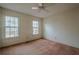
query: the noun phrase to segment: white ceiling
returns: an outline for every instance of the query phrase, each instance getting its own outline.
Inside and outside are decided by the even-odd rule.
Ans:
[[[46,17],[57,12],[58,11],[66,10],[66,9],[76,6],[78,4],[57,4],[53,3],[55,4],[51,3],[50,5],[50,3],[46,4],[48,3],[44,4],[48,7],[45,8],[49,11],[47,12],[44,11],[38,12],[38,10],[34,10],[31,8],[39,5],[36,3],[0,3],[0,6],[6,8],[16,11],[23,13],[29,14],[37,17]]]

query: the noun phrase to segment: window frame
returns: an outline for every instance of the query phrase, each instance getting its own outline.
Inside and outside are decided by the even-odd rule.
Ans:
[[[32,34],[34,35],[38,35],[39,33],[39,21],[37,20],[33,20],[32,23],[33,30]],[[37,26],[34,27],[33,23],[34,24],[33,22],[35,21],[38,22],[38,26],[36,27]],[[34,28],[38,28],[37,29],[37,33],[34,33],[34,29],[35,30]]]
[[[4,37],[7,38],[15,38],[19,37],[20,33],[20,28],[19,30],[20,24],[20,18],[17,16],[5,16],[4,19],[5,17],[4,23]],[[7,26],[5,25],[6,23],[6,17],[17,17],[18,19],[18,26]],[[17,28],[18,29],[18,33],[16,37],[15,35],[15,33],[13,37],[6,37],[6,28],[11,28],[9,29],[13,28]]]

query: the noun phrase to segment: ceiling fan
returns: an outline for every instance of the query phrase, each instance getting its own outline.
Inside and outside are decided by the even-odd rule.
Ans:
[[[45,8],[48,6],[45,6],[45,3],[38,3],[38,6],[36,7],[32,7],[33,10],[44,11],[48,12],[49,11]]]

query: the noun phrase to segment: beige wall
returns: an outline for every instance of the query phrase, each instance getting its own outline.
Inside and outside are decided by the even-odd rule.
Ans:
[[[32,35],[32,20],[35,19],[36,17],[30,15],[27,15],[27,14],[22,14],[23,13],[15,12],[16,11],[8,10],[8,9],[3,9],[3,14],[4,16],[17,16],[20,18],[19,20],[20,21],[20,36],[18,38],[8,38],[8,39],[6,39],[3,37],[3,39],[2,39],[2,46],[9,46],[9,45],[13,45],[13,44],[21,43],[21,42],[26,42],[26,41],[29,41],[35,39],[41,38],[42,37],[41,32],[42,32],[42,27],[41,27],[41,24],[39,28],[41,29],[39,31],[40,34],[39,35],[36,35],[34,36]],[[41,23],[41,19],[39,19],[40,22],[39,23]],[[4,22],[4,19],[3,19],[3,22]],[[0,19],[1,21],[2,19]],[[4,30],[4,29],[3,29]],[[4,32],[4,31],[3,32]]]
[[[57,12],[52,15],[45,18],[44,19],[44,38],[54,41],[68,45],[79,48],[79,8],[78,7],[76,8],[77,7],[71,8],[66,9],[68,10],[63,10],[62,6],[61,8],[60,6],[61,11],[60,12],[58,8],[55,12]],[[67,6],[63,6],[64,8]]]

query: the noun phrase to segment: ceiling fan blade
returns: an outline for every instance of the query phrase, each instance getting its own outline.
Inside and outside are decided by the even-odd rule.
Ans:
[[[32,7],[32,9],[40,9],[37,7]]]

